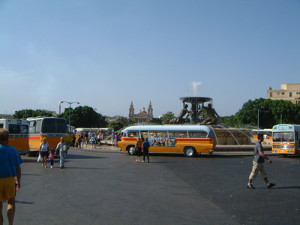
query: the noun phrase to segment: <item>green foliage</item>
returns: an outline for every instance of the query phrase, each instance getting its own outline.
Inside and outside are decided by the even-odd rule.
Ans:
[[[108,127],[112,128],[116,131],[117,131],[127,126],[128,126],[129,122],[128,119],[122,118],[118,118],[118,119],[109,123]]]
[[[160,125],[162,124],[162,119],[158,118],[154,118],[149,122],[152,123]]]
[[[243,105],[242,109],[237,112],[235,116],[227,117],[223,119],[223,124],[230,126],[245,126],[245,125],[257,127],[258,123],[258,109],[259,111],[259,120],[260,128],[270,128],[277,124],[283,123],[300,124],[300,106],[292,103],[288,101],[280,100],[274,100],[259,98],[261,99],[255,99],[254,101],[250,100]]]
[[[108,125],[107,124],[104,117],[100,114],[94,111],[95,110],[91,107],[85,106],[84,107],[80,106],[74,109],[66,108],[64,112],[60,115],[58,116],[61,118],[65,118],[69,124],[69,110],[71,110],[71,125],[77,127],[96,128],[106,127]]]
[[[49,111],[45,110],[37,109],[39,110],[24,109],[23,110],[15,111],[14,115],[13,116],[14,119],[25,119],[31,117],[52,117],[53,115],[53,113]]]
[[[171,120],[175,118],[174,113],[170,112],[168,112],[164,114],[161,119],[162,120],[162,124],[169,124]]]

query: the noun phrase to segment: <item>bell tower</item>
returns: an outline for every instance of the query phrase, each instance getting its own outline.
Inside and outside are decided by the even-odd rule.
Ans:
[[[129,118],[132,118],[134,115],[134,110],[133,103],[131,100],[131,104],[129,110]]]
[[[148,107],[148,113],[149,117],[153,118],[153,110],[151,100],[150,103]]]

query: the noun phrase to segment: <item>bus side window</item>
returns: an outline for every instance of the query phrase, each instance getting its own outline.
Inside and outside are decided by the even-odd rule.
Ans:
[[[4,126],[4,124],[0,124],[0,128],[3,128]]]
[[[9,124],[9,128],[8,126],[9,130],[9,133],[12,134],[20,134],[20,126],[16,124]]]
[[[34,134],[36,130],[35,128],[36,126],[36,121],[30,121],[29,133],[30,132],[32,134]]]
[[[207,137],[207,133],[203,131],[204,132],[189,132],[189,137],[192,138],[206,138]]]
[[[143,138],[148,138],[148,131],[141,131],[141,134]]]
[[[169,132],[169,137],[172,138],[187,138],[188,137],[187,132],[178,132],[174,131],[176,132]]]

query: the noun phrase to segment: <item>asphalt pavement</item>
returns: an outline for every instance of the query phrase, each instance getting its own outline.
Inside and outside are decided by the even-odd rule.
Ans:
[[[17,194],[15,224],[35,225],[102,224],[141,224],[145,225],[152,224],[298,224],[300,220],[300,178],[299,174],[300,164],[300,157],[288,157],[272,156],[273,164],[265,164],[270,181],[277,184],[272,190],[267,189],[260,175],[254,180],[255,190],[248,190],[246,186],[252,166],[252,153],[219,153],[193,158],[189,158],[176,154],[151,154],[149,163],[136,163],[134,156],[130,156],[125,152],[120,152],[118,148],[102,146],[102,149],[73,149],[69,151],[65,169],[60,169],[56,158],[54,169],[44,168],[37,162],[35,157],[22,156],[24,161],[22,165],[22,188]]]

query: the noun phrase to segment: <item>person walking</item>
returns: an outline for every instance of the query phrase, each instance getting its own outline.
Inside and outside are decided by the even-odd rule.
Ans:
[[[55,155],[54,149],[51,149],[50,151],[49,158],[51,165],[51,170],[53,168]]]
[[[81,148],[81,145],[83,137],[80,135],[78,138],[78,148]]]
[[[276,185],[273,183],[269,183],[264,167],[264,161],[266,160],[270,163],[272,163],[272,160],[267,157],[264,153],[263,147],[261,143],[264,141],[264,138],[262,133],[259,133],[258,136],[258,141],[254,149],[254,157],[252,170],[250,174],[248,183],[247,188],[251,189],[255,189],[255,188],[252,183],[257,176],[259,172],[262,176],[266,184],[268,189],[269,189]]]
[[[143,149],[142,147],[143,151],[143,162],[145,162],[145,158],[147,155],[147,160],[148,164],[150,162],[149,159],[149,153],[150,143],[148,142],[148,138],[146,138],[142,145]]]
[[[56,155],[59,151],[60,159],[60,168],[63,169],[64,167],[64,163],[67,152],[69,148],[65,143],[64,138],[65,137],[61,137],[60,140],[61,140],[58,144],[56,148]]]
[[[138,138],[136,143],[135,148],[136,162],[140,162],[140,156],[141,152],[142,144],[141,138]]]
[[[15,212],[15,199],[16,191],[19,191],[21,187],[21,168],[22,160],[17,149],[9,145],[8,146],[9,133],[7,129],[0,128],[0,224],[3,224],[3,216],[2,212],[3,206],[3,201],[7,201],[7,214],[8,220],[10,225],[14,224],[13,223]]]
[[[47,160],[49,152],[49,145],[46,138],[44,137],[41,144],[40,145],[39,155],[40,154],[42,158],[42,167],[43,167],[47,168]]]

